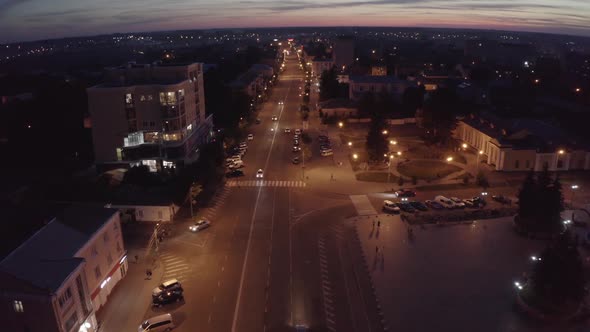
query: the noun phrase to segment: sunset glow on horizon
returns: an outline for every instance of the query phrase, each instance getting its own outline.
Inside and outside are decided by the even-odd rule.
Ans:
[[[322,2],[293,0],[245,0],[241,1],[215,0],[199,1],[183,0],[165,1],[143,0],[110,0],[92,1],[82,0],[74,2],[70,0],[0,0],[0,42],[8,42],[101,34],[108,33],[191,29],[224,28],[321,26],[371,26],[464,28],[509,30],[558,33],[590,36],[590,2],[571,0],[554,1],[546,0],[493,0],[489,1],[465,0],[377,0],[357,1],[327,0]]]

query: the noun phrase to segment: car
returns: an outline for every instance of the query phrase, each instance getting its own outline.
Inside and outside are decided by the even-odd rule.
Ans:
[[[478,196],[474,196],[472,199],[472,201],[478,205],[479,207],[483,207],[486,206],[487,203],[484,198]]]
[[[300,135],[301,134],[301,130],[300,129],[296,129],[295,132],[295,134]]]
[[[400,213],[400,209],[398,205],[395,203],[389,200],[384,200],[383,203],[383,210],[394,213]]]
[[[430,200],[426,200],[425,203],[427,206],[434,210],[441,210],[445,208],[444,206],[439,203],[435,201]]]
[[[300,144],[299,141],[300,140],[294,140],[293,143],[293,145],[298,146]]]
[[[293,137],[294,140],[298,140],[300,137],[301,136],[297,134],[296,133]]]
[[[154,317],[152,317],[142,322],[142,323],[138,328],[138,332],[153,332],[170,331],[176,327],[173,320],[172,316],[170,313],[168,313]]]
[[[235,177],[239,177],[244,176],[244,174],[242,170],[236,169],[234,169],[227,173],[226,172],[226,177],[231,178]]]
[[[250,141],[254,139],[254,135],[252,134],[248,134],[247,139]]]
[[[464,199],[463,198],[462,203],[464,203],[466,207],[471,208],[478,207],[478,203],[477,205],[472,199]]]
[[[211,222],[205,219],[201,219],[194,224],[189,227],[189,229],[193,232],[198,232],[211,226]]]
[[[333,151],[331,150],[323,150],[319,153],[322,154],[320,155],[324,157],[333,155]]]
[[[407,202],[401,202],[400,204],[399,202],[399,206],[404,212],[408,212],[411,213],[416,212],[416,210],[412,205]]]
[[[412,201],[408,203],[410,204],[416,209],[420,211],[428,211],[428,207],[423,203],[418,201]]]
[[[247,142],[245,141],[243,141],[239,143],[239,147],[246,147],[247,149]],[[250,136],[249,134],[248,136]]]
[[[456,197],[450,197],[450,200],[454,202],[452,203],[455,203],[455,207],[458,208],[465,208],[466,206],[466,204],[460,199]]]
[[[401,189],[397,191],[394,193],[398,196],[396,197],[415,197],[416,195],[417,194],[413,191],[408,189]]]
[[[257,173],[256,174],[256,178],[263,178],[263,171],[262,169],[258,169]]]
[[[257,123],[255,124],[260,124],[261,122],[261,121],[258,117],[255,122]]]
[[[512,203],[511,199],[508,198],[502,195],[494,195],[493,194],[492,199],[502,204],[510,204]]]
[[[285,128],[284,131],[286,133],[290,133],[291,131],[291,129],[289,128]]]
[[[278,121],[278,117],[275,115],[274,115],[271,117],[272,121]]]
[[[295,164],[299,164],[300,162],[300,161],[299,157],[295,157],[292,159],[292,163]]]
[[[280,105],[284,105],[284,101],[279,101],[278,104]]]
[[[439,195],[435,197],[434,200],[443,206],[448,209],[454,209],[455,207],[455,203],[451,200],[441,195]]]
[[[229,164],[234,163],[236,161],[241,161],[241,157],[239,155],[235,155],[231,157],[226,159],[226,163]]]
[[[160,294],[166,291],[176,291],[178,290],[183,291],[183,289],[180,283],[177,279],[170,279],[161,283],[158,287],[154,288],[152,292],[152,296],[155,297],[159,296]]]
[[[292,149],[292,152],[297,152],[301,151],[301,147],[294,145]]]
[[[158,307],[160,307],[167,304],[175,302],[179,302],[184,300],[183,293],[182,291],[176,290],[174,290],[170,291],[163,292],[159,295],[152,298],[152,305]]]
[[[245,167],[245,166],[242,161],[237,161],[233,163],[228,165],[228,168],[231,170],[236,170]]]

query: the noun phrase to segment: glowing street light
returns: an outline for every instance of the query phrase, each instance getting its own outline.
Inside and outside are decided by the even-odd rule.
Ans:
[[[557,152],[560,154],[564,154],[566,152],[562,149],[561,149]]]
[[[446,160],[448,161],[446,162],[451,162],[453,159],[454,158],[449,156]]]
[[[387,130],[383,130],[382,133],[383,135],[387,135],[388,133],[388,131]]]
[[[342,128],[343,126],[343,122],[339,122],[338,124],[339,128]]]
[[[462,146],[463,149],[466,149],[467,148],[467,144],[465,143],[463,143]]]
[[[401,150],[400,152],[399,150],[397,153],[398,156],[401,156],[402,154]]]
[[[389,144],[390,143],[392,145],[396,145],[397,143],[397,141],[395,140],[390,140]]]
[[[350,147],[352,147],[352,143],[350,140],[348,143],[349,148]]]
[[[353,154],[353,159],[356,161],[358,158],[358,154],[354,153],[356,154]]]
[[[577,93],[581,92],[581,88],[576,88],[575,91]]]

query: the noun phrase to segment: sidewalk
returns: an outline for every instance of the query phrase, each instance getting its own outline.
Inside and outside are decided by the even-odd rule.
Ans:
[[[129,261],[127,274],[119,283],[111,293],[106,304],[96,313],[97,319],[101,327],[99,332],[136,331],[139,325],[146,317],[146,313],[151,304],[151,292],[161,281],[163,270],[161,266],[152,267],[152,275],[151,280],[146,280],[146,270],[151,263],[148,264],[147,258],[143,257],[145,251],[138,249],[129,249],[128,256]],[[139,255],[139,262],[135,263],[135,255]]]

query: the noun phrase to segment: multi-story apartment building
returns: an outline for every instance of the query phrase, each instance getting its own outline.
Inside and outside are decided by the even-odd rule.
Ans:
[[[382,92],[386,92],[396,98],[400,98],[408,87],[416,86],[415,82],[400,79],[394,76],[374,76],[363,75],[359,76],[349,76],[349,98],[356,101],[360,100],[365,93],[373,93],[378,94]]]
[[[81,207],[67,209],[62,215],[54,219],[42,228],[0,262],[0,326],[7,331],[49,332],[97,332],[95,311],[103,305],[112,289],[125,275],[127,268],[127,261],[120,226],[119,212],[113,209]]]
[[[162,167],[180,166],[196,161],[199,156],[199,146],[209,141],[212,134],[212,116],[206,116],[203,83],[203,63],[179,64],[152,64],[140,65],[131,63],[126,66],[106,69],[105,83],[87,89],[89,110],[91,118],[95,158],[97,164],[135,165],[140,164],[148,165],[153,172]]]
[[[323,73],[324,71],[329,70],[334,66],[334,62],[332,59],[328,58],[316,58],[311,61],[312,75],[313,75],[319,78]]]

